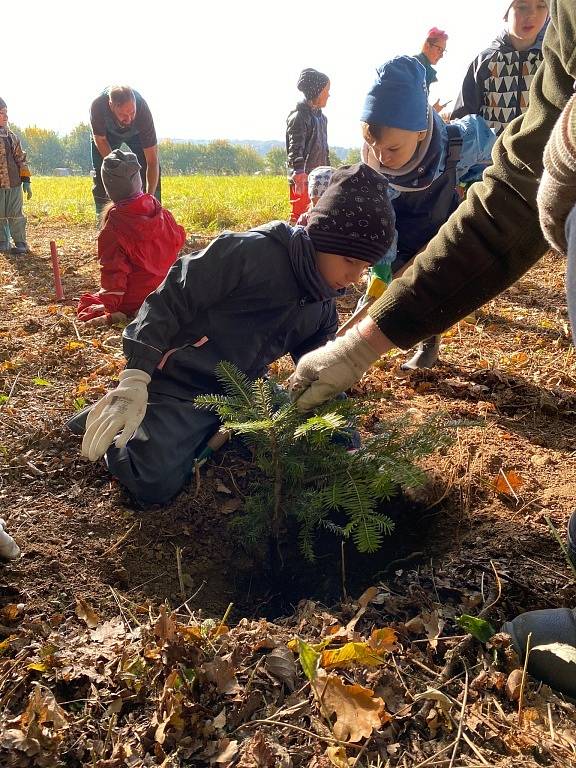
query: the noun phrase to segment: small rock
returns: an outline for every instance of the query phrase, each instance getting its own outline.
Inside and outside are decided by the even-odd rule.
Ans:
[[[541,454],[534,454],[530,459],[533,466],[538,467],[542,467],[548,465],[552,463],[552,459],[549,455]]]

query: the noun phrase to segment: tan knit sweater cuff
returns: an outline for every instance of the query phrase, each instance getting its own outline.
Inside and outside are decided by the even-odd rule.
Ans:
[[[575,95],[569,100],[553,130],[544,152],[544,165],[549,174],[557,181],[572,186],[576,186],[576,120]]]

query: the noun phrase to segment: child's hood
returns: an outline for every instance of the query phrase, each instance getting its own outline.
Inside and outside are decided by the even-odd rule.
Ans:
[[[266,235],[277,241],[281,245],[287,249],[289,248],[290,242],[292,235],[293,228],[284,221],[272,221],[268,223],[254,228],[250,231],[258,232]]]
[[[148,194],[143,194],[133,200],[116,205],[109,212],[108,225],[133,240],[143,240],[160,234],[167,225],[163,208],[156,198]]]
[[[516,50],[511,42],[507,31],[503,30],[493,41],[485,53],[492,51],[495,52],[508,53],[513,52]],[[546,24],[538,35],[534,43],[529,50],[541,50],[542,46],[542,43],[546,27]]]

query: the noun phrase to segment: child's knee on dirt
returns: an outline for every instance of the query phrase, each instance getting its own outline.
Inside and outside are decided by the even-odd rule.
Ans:
[[[140,504],[146,505],[166,503],[186,485],[192,476],[195,458],[200,453],[207,441],[219,429],[220,421],[213,413],[196,408],[192,402],[151,393],[145,418],[125,447],[120,449],[113,445],[107,450],[106,459],[109,470]]]

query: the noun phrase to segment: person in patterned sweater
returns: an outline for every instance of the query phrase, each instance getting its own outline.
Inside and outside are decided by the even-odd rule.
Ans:
[[[507,30],[497,37],[490,46],[479,54],[469,67],[451,117],[455,119],[470,114],[480,114],[498,136],[512,120],[525,112],[528,106],[530,85],[535,74],[542,61],[542,42],[548,16],[548,6],[546,0],[515,0],[507,8],[504,19],[507,23]]]
[[[8,127],[8,114],[6,102],[0,97],[0,252],[10,252],[10,237],[15,241],[11,252],[17,254],[24,254],[29,250],[26,241],[26,220],[23,214],[23,189],[26,193],[29,200],[32,196],[30,181],[30,172],[26,163],[26,155],[18,138]]]

